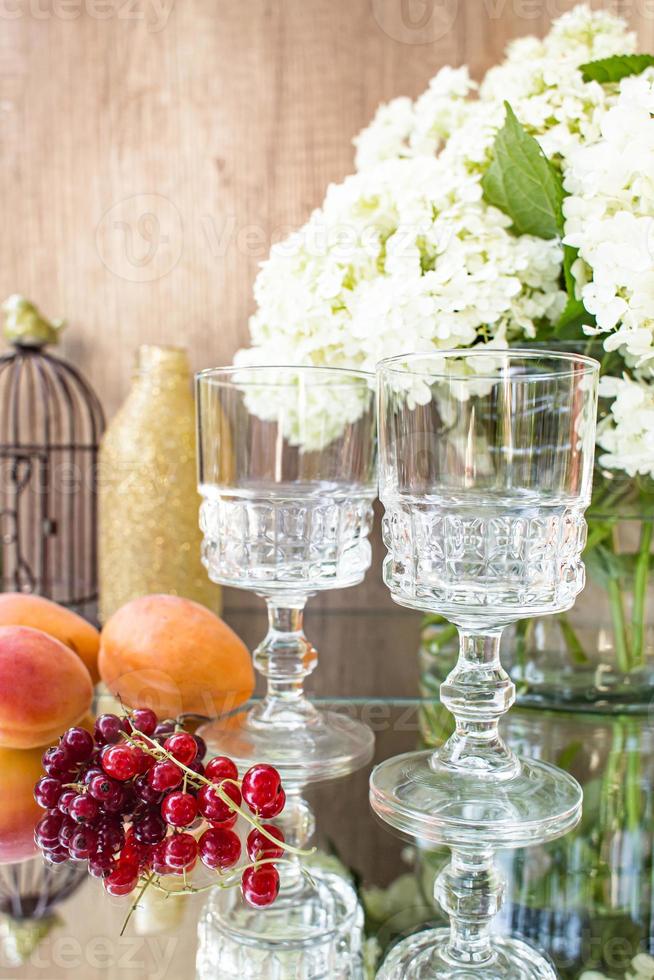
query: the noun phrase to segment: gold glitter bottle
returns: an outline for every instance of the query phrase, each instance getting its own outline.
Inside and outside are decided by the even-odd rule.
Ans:
[[[103,624],[116,609],[137,596],[154,593],[170,593],[196,600],[216,612],[220,611],[220,589],[209,581],[200,560],[201,536],[198,524],[199,495],[197,489],[194,404],[188,358],[184,348],[144,346],[140,347],[131,392],[106,431],[99,453],[99,552],[100,618]]]

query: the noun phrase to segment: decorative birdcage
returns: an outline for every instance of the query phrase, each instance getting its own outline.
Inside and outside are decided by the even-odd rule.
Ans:
[[[55,343],[63,323],[46,321],[32,304],[17,295],[5,301],[5,336],[12,348],[0,358],[0,529],[2,590],[39,594],[71,608],[93,620],[97,609],[97,458],[99,441],[104,427],[103,411],[93,390],[74,367],[46,351],[46,346]]]

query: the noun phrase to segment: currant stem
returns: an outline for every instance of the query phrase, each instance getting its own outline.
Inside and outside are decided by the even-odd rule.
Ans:
[[[151,873],[144,881],[144,882],[131,906],[120,931],[120,938],[124,935],[126,928],[143,895],[149,886],[154,884],[154,877]]]
[[[315,852],[315,848],[308,851],[296,848],[281,841],[269,833],[263,825],[254,817],[236,804],[222,788],[223,783],[231,783],[240,788],[241,783],[235,780],[225,779],[219,784],[194,771],[177,759],[155,740],[134,728],[131,733],[123,733],[123,737],[128,743],[142,748],[146,752],[161,761],[166,759],[175,763],[195,786],[209,785],[214,788],[222,801],[226,803],[230,809],[241,817],[270,841],[290,853],[299,856],[309,856]],[[142,739],[150,745],[150,749],[139,744]]]

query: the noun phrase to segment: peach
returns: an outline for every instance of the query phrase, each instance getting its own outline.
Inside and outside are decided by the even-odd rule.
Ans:
[[[98,630],[80,616],[68,609],[44,597],[19,593],[2,593],[0,597],[0,626],[13,625],[30,627],[41,630],[72,649],[81,659],[89,671],[94,683],[98,680],[97,660],[100,638]]]
[[[215,614],[192,600],[170,595],[151,595],[133,599],[114,614],[102,629],[99,662],[100,676],[112,692],[130,707],[149,705],[162,716],[175,716],[183,712],[204,714],[212,716],[239,706],[250,697],[254,688],[254,674],[248,649],[235,633]]]
[[[21,626],[0,626],[0,746],[14,748],[30,748],[54,741],[65,729],[83,719],[89,711],[93,695],[93,685],[88,671],[80,659],[70,648],[40,630]]]
[[[34,785],[43,774],[41,759],[47,745],[27,750],[0,748],[0,798],[2,802],[0,809],[0,864],[22,861],[36,854],[36,847],[34,841],[34,827],[44,812],[36,803],[33,795]]]

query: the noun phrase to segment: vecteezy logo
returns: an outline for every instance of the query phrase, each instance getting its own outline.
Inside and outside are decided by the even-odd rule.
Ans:
[[[96,232],[96,247],[103,264],[115,275],[126,280],[136,282],[147,282],[156,280],[171,272],[181,257],[183,245],[183,230],[181,216],[175,205],[167,198],[159,194],[138,194],[124,199],[107,210],[99,222]]]
[[[425,44],[432,43],[446,36],[453,27],[458,15],[459,0],[371,0],[373,15],[382,30],[393,40],[408,44]]]

